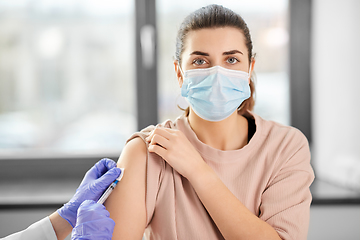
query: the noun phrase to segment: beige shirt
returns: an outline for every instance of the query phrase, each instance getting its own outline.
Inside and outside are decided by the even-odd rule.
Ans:
[[[309,187],[315,178],[310,162],[310,153],[307,139],[299,130],[270,121],[265,120],[254,114],[250,113],[255,118],[256,131],[248,144],[239,150],[224,151],[215,149],[201,142],[191,128],[185,115],[180,117],[174,122],[168,121],[160,125],[182,131],[201,155],[205,162],[215,171],[226,186],[251,212],[272,226],[283,239],[306,240],[309,222],[310,203],[312,199]],[[147,227],[146,232],[147,239],[224,239],[213,221],[202,204],[193,188],[188,180],[179,174],[159,156],[153,153],[147,153],[147,187],[146,197]],[[140,132],[133,135],[129,140],[140,136],[146,143],[145,138],[155,126],[150,126]]]

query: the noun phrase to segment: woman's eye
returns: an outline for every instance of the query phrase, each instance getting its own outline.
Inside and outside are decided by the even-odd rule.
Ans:
[[[196,59],[192,62],[197,65],[202,65],[206,63],[207,62],[203,59]]]
[[[236,62],[240,62],[236,59],[237,58],[231,57],[227,59],[227,62],[231,64],[235,64]]]

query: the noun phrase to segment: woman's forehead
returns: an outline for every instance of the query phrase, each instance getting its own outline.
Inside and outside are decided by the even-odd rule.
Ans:
[[[244,35],[242,31],[236,28],[232,27],[223,27],[221,28],[207,28],[196,30],[190,31],[187,35],[185,40],[185,44],[184,53],[186,52],[188,53],[194,51],[203,51],[215,54],[233,50],[238,50],[246,54],[248,53],[246,45],[246,40]]]

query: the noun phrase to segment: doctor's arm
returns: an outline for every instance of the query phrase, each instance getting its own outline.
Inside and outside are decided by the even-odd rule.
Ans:
[[[108,220],[99,221],[99,219],[110,219],[106,210],[101,208],[101,204],[89,203],[87,204],[92,206],[83,206],[82,213],[89,212],[93,213],[85,218],[83,213],[80,222],[78,222],[79,218],[78,211],[81,204],[86,200],[91,200],[95,201],[99,199],[101,195],[106,189],[120,174],[120,169],[116,167],[116,163],[109,159],[103,159],[98,162],[89,170],[88,170],[76,192],[69,202],[48,217],[41,220],[33,224],[28,228],[18,233],[9,236],[3,239],[6,240],[40,239],[49,240],[56,239],[64,239],[69,235],[73,228],[81,225],[85,226],[89,224],[88,220],[95,219],[99,222],[108,222],[105,227],[112,226],[111,233],[112,234],[113,225],[109,225]],[[93,235],[98,233],[97,228],[93,228]],[[97,227],[102,226],[98,224]]]
[[[72,226],[70,225],[68,221],[67,221],[58,214],[58,212],[53,212],[49,217],[52,227],[57,238],[58,239],[64,239],[70,234],[72,230]]]
[[[100,239],[107,240],[111,240],[115,222],[109,217],[109,213],[103,205],[91,200],[85,200],[79,207],[77,215],[77,222],[75,228],[72,229],[71,225],[56,212],[45,218],[33,224],[26,229],[22,231],[3,238],[3,240],[51,240],[64,239],[72,231],[71,239],[74,240],[82,239],[95,240]]]

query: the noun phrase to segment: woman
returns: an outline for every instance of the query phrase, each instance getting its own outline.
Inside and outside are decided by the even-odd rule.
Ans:
[[[174,65],[182,96],[186,97],[190,106],[185,113],[173,122],[168,121],[155,127],[151,126],[132,136],[127,143],[118,161],[118,166],[128,169],[126,175],[106,203],[110,216],[116,223],[112,239],[141,239],[144,232],[148,239],[306,239],[309,220],[311,197],[309,189],[314,177],[310,162],[310,154],[307,140],[301,132],[295,129],[262,119],[252,112],[254,87],[251,77],[255,61],[252,54],[252,43],[247,25],[241,17],[230,10],[218,5],[211,5],[200,9],[189,15],[182,24],[178,33],[176,48],[176,58]]]

